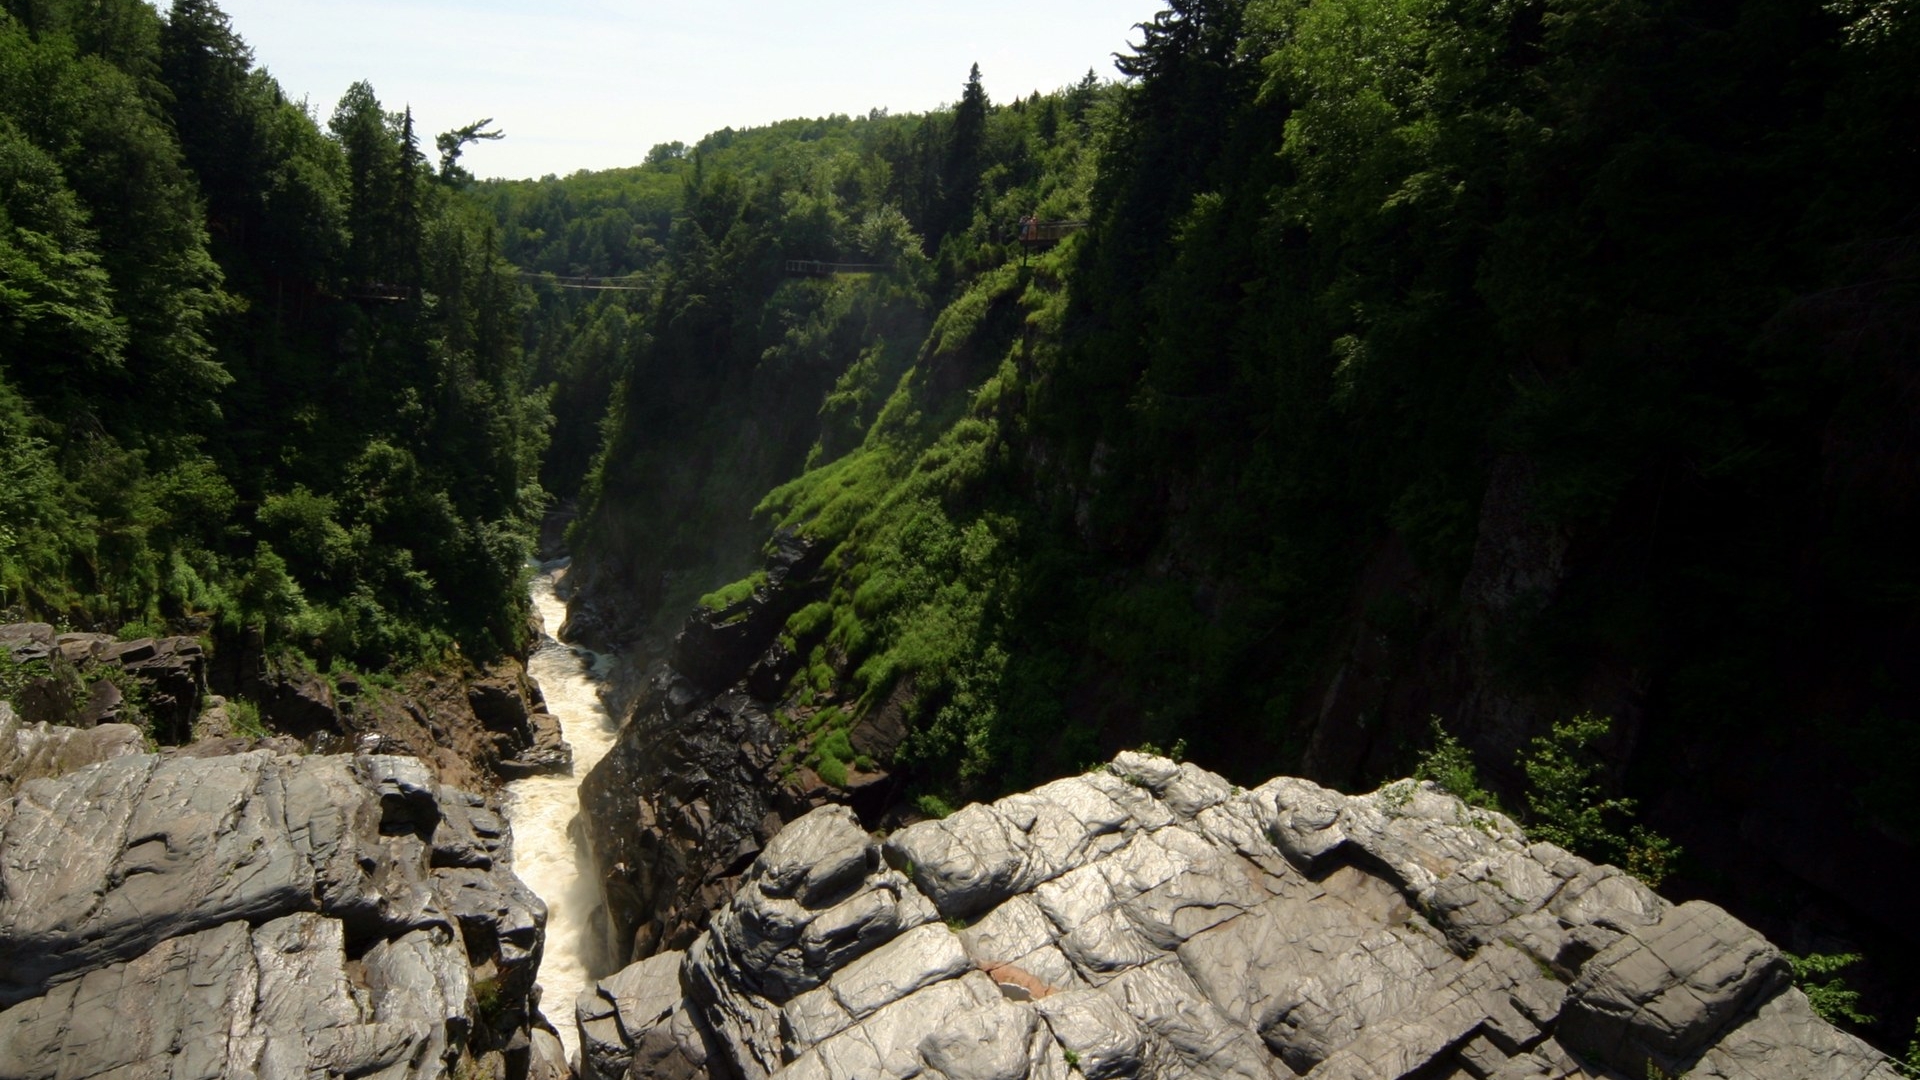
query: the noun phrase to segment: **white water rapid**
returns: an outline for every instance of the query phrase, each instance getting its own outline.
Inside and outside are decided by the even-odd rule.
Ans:
[[[508,815],[514,831],[515,872],[549,907],[545,950],[538,977],[542,989],[542,1010],[557,1028],[570,1060],[577,1060],[578,1049],[572,1002],[589,985],[584,959],[592,951],[588,917],[597,901],[591,869],[580,866],[580,855],[568,834],[568,825],[579,811],[578,789],[581,781],[612,745],[615,726],[599,700],[598,686],[607,658],[591,657],[552,640],[567,612],[554,590],[566,568],[543,567],[532,582],[531,595],[547,635],[528,665],[573,752],[573,774],[535,776],[508,784]]]

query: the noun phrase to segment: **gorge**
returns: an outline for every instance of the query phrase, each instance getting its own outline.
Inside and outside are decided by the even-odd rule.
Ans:
[[[1113,76],[1009,95],[992,68],[955,61],[951,105],[798,118],[657,146],[633,167],[524,180],[478,179],[459,163],[487,121],[426,138],[412,109],[358,81],[330,109],[290,97],[212,0],[0,0],[0,1076],[280,1075],[486,1078],[644,1077],[1462,1077],[1888,1076],[1920,1069],[1920,994],[1920,469],[1919,14],[1897,0],[1167,0],[1143,17]]]

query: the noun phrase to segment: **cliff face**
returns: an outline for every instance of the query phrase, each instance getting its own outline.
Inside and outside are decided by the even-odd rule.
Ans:
[[[533,979],[543,945],[545,906],[513,876],[511,836],[497,804],[439,783],[420,761],[386,756],[284,756],[262,751],[219,757],[128,753],[73,735],[61,743],[107,760],[65,775],[26,780],[0,806],[0,1076],[23,1078],[117,1075],[196,1077],[295,1075],[375,1076],[395,1080],[448,1076],[468,1058],[497,1077],[520,1077],[538,1065],[550,1071],[559,1042],[536,1025]],[[45,745],[58,732],[16,726],[2,704],[0,732],[23,747]]]
[[[582,820],[605,902],[603,949],[614,968],[663,948],[685,948],[704,925],[708,914],[731,894],[738,877],[781,825],[825,800],[830,793],[809,770],[784,767],[791,736],[770,714],[770,702],[791,675],[791,660],[775,638],[804,593],[818,553],[791,541],[779,547],[767,567],[767,585],[721,611],[698,611],[688,619],[665,660],[641,677],[615,745],[581,785]]]
[[[1885,1057],[1816,1018],[1773,945],[1710,903],[1670,904],[1627,875],[1527,840],[1512,822],[1410,781],[1354,798],[1286,777],[1248,791],[1192,766],[1128,752],[1105,768],[873,840],[845,808],[820,808],[786,828],[756,859],[733,898],[685,953],[664,952],[603,981],[577,1004],[587,1077],[939,1078],[1287,1077],[1513,1079],[1550,1077],[1896,1078]]]

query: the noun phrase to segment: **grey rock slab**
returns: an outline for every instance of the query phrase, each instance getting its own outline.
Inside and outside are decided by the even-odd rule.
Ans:
[[[1230,1019],[1205,996],[1177,961],[1169,957],[1124,973],[1107,984],[1102,991],[1114,999],[1178,1059],[1181,1075],[1217,1080],[1281,1080],[1293,1075],[1252,1031]]]
[[[1595,926],[1621,933],[1655,925],[1665,917],[1672,906],[1640,881],[1611,866],[1594,866],[1589,864],[1576,872],[1547,905],[1547,910],[1570,926]]]
[[[1273,899],[1186,942],[1178,951],[1182,962],[1205,993],[1235,1021],[1255,1031],[1297,1071],[1306,1071],[1355,1038],[1362,1028],[1400,1013],[1459,962],[1441,945],[1400,925],[1383,926],[1375,919],[1360,916],[1373,893],[1389,891],[1383,882],[1354,872],[1354,883],[1342,889],[1359,897],[1359,904],[1343,899],[1342,892],[1317,891]]]
[[[256,999],[252,1007],[254,1025],[263,1030],[297,1032],[349,1025],[361,1021],[361,1014],[345,971],[345,937],[340,922],[312,913],[301,913],[269,922],[253,932],[251,942],[257,978]]]
[[[1175,948],[1187,939],[1269,899],[1268,873],[1256,864],[1212,844],[1189,831],[1168,829],[1153,834],[1154,844],[1169,855],[1170,874],[1143,874],[1125,857],[1141,846],[1133,845],[1122,855],[1103,864],[1122,911],[1136,930],[1155,946],[1163,950]]]
[[[1109,798],[1126,811],[1136,827],[1150,830],[1164,827],[1176,821],[1174,814],[1146,783],[1138,777],[1124,777],[1115,772],[1113,765],[1084,775],[1081,779]]]
[[[580,1034],[582,1080],[613,1080],[631,1075],[654,1077],[703,1076],[707,1054],[703,1038],[687,1011],[680,978],[685,955],[675,951],[657,954],[598,982],[594,988],[581,993],[575,1003],[575,1018]]]
[[[1467,864],[1524,848],[1524,835],[1510,819],[1493,812],[1472,808],[1428,782],[1400,781],[1368,795],[1348,798],[1340,816],[1340,831],[1373,862],[1386,867],[1406,894],[1424,898],[1434,885]]]
[[[805,907],[816,907],[855,886],[877,863],[873,842],[848,807],[827,806],[815,810],[784,827],[767,845],[747,874],[747,882],[767,896],[796,899]]]
[[[1109,908],[1083,920],[1060,939],[1059,946],[1079,972],[1095,982],[1102,982],[1106,976],[1147,963],[1165,954],[1117,908]]]
[[[1071,932],[1097,916],[1112,909],[1117,901],[1107,875],[1098,863],[1081,867],[1040,885],[1032,894],[1034,901],[1058,933],[1063,935]]]
[[[1427,909],[1431,917],[1464,955],[1502,937],[1511,920],[1541,909],[1565,883],[1534,858],[1529,850],[1504,850],[1464,865],[1436,883],[1428,895]]]
[[[1301,779],[1283,777],[1274,779],[1249,793],[1248,799],[1273,843],[1294,866],[1310,872],[1348,840],[1340,819],[1348,801],[1345,796]]]
[[[432,1030],[428,1051],[433,1058],[444,1060],[469,1036],[474,1024],[472,972],[461,938],[442,926],[410,932],[400,938],[375,944],[363,957],[362,971],[368,990],[371,1019],[376,1022],[424,1021]]]
[[[839,1002],[831,988],[821,987],[798,996],[787,1002],[782,1011],[782,1037],[789,1049],[796,1053],[800,1053],[853,1025],[855,1019]]]
[[[1481,1037],[1504,1055],[1518,1055],[1541,1040],[1543,1032],[1515,1009],[1509,996],[1517,982],[1540,979],[1529,960],[1515,949],[1499,944],[1481,952],[1465,964],[1446,964],[1443,979],[1430,983],[1417,999],[1361,1028],[1352,1040],[1332,1052],[1312,1073],[1317,1077],[1396,1077],[1425,1074],[1444,1065],[1452,1049]]]
[[[56,987],[49,993],[0,1012],[0,1074],[18,1080],[36,1080],[109,1074],[118,1070],[177,1078],[216,1078],[227,1074],[227,1040],[250,1032],[257,980],[251,937],[245,922],[234,923],[167,941],[132,961],[105,966]]]
[[[928,1017],[929,1034],[919,1043],[919,1053],[930,1072],[951,1080],[1022,1080],[1030,1073],[1030,1046],[1039,1021],[1031,1005],[1000,1001],[965,1009],[946,1017]]]
[[[768,896],[753,888],[741,889],[733,902],[715,914],[710,923],[716,949],[739,986],[780,1002],[818,986],[827,974],[910,930],[939,918],[933,904],[897,872],[887,868],[870,875],[839,903],[823,910],[809,909],[794,900]]]
[[[1132,816],[1114,800],[1080,777],[1054,782],[1032,792],[1009,796],[993,805],[1002,818],[1025,835],[1030,881],[1036,882],[1081,865],[1120,846],[1133,823]]]
[[[982,965],[1011,962],[1055,940],[1054,928],[1034,901],[1026,896],[1017,896],[1000,905],[959,932],[960,941],[971,959]]]
[[[84,729],[43,723],[28,724],[19,717],[8,702],[0,701],[0,799],[5,799],[24,781],[65,775],[101,761],[145,752],[145,734],[135,726],[108,722]]]
[[[1256,797],[1251,792],[1240,792],[1218,805],[1208,808],[1196,816],[1193,824],[1208,838],[1225,849],[1233,851],[1259,867],[1270,878],[1286,876],[1294,870],[1275,842],[1272,831]]]
[[[631,1036],[664,1022],[682,1002],[680,971],[685,955],[674,950],[650,957],[598,982],[591,993],[611,1003],[621,1028]]]
[[[909,874],[914,884],[934,902],[943,916],[964,918],[979,914],[1032,885],[1027,836],[989,806],[974,803],[943,820],[919,822],[891,835],[884,846],[888,863]]]
[[[1182,763],[1173,779],[1157,792],[1170,809],[1182,820],[1190,821],[1204,811],[1222,803],[1232,797],[1233,788],[1225,779],[1191,763]]]
[[[706,1030],[711,1032],[733,1071],[746,1080],[762,1080],[785,1064],[782,1052],[782,1014],[779,1004],[755,992],[747,981],[754,973],[737,967],[720,943],[720,936],[711,931],[698,937],[687,952],[683,973]]]
[[[135,813],[136,799],[159,761],[140,756],[107,762],[61,780],[37,780],[24,785],[9,803],[13,811],[0,838],[0,1008],[39,994],[58,976],[136,955],[144,949],[129,946],[145,937],[156,943],[164,934],[146,934],[139,922],[114,928],[118,933],[88,935],[89,925],[108,890],[111,873],[128,844],[128,826]]]
[[[1588,962],[1572,987],[1555,1035],[1565,1045],[1632,1073],[1644,1072],[1649,1062],[1670,1071],[1683,1067],[1742,1015],[1782,991],[1789,983],[1789,971],[1779,951],[1757,933],[1714,905],[1695,900],[1671,909],[1659,922],[1622,937]]]
[[[1106,1080],[1111,1077],[1132,1076],[1140,1071],[1148,1051],[1148,1033],[1117,999],[1096,990],[1082,990],[1056,995],[1035,1004],[1057,1042],[1071,1054],[1080,1072],[1089,1080]]]
[[[1708,1049],[1685,1075],[1692,1080],[1791,1080],[1816,1077],[1826,1080],[1898,1080],[1902,1075],[1892,1061],[1857,1038],[1820,1020],[1801,991],[1792,988],[1765,1003],[1754,1015]]]
[[[889,871],[868,879],[865,887],[839,904],[820,913],[803,929],[798,943],[805,966],[816,973],[835,970],[905,932],[935,921],[939,915],[930,902],[897,873]]]
[[[1081,988],[1089,985],[1060,948],[1049,944],[1006,963],[986,965],[981,967],[1009,997],[1014,996],[1012,988],[1023,990],[1028,999],[1036,1000],[1064,991]]]
[[[544,1028],[537,1027],[532,1030],[529,1060],[528,1080],[573,1080],[573,1072],[566,1057],[565,1046],[556,1035]]]
[[[510,993],[530,982],[529,962],[539,950],[545,911],[512,875],[506,825],[479,798],[437,788],[415,762],[318,756],[293,759],[257,751],[218,757],[121,757],[60,778],[32,781],[0,806],[0,1003],[0,1041],[10,1053],[44,1056],[55,1045],[64,1075],[101,1075],[122,1068],[165,1075],[306,1076],[310,1070],[358,1076],[439,1075],[472,1026],[472,966],[484,964]],[[487,852],[486,867],[431,867],[443,808],[452,808],[463,848]],[[90,1034],[36,1043],[48,1023]],[[210,1017],[224,1025],[216,1038],[204,1030]],[[161,1045],[182,1048],[153,1058]],[[475,940],[488,950],[469,956]]]
[[[678,966],[685,999],[663,975],[627,1024],[611,999],[582,1000],[582,1028],[600,1025],[607,1074],[692,1080],[702,1075],[809,1080],[984,1077],[1039,1080],[1321,1077],[1533,1080],[1628,1074],[1655,1054],[1625,1062],[1619,1047],[1689,1046],[1703,1077],[1775,1080],[1763,1063],[1778,1057],[1800,1074],[1888,1079],[1868,1057],[1776,990],[1777,958],[1751,931],[1690,905],[1674,909],[1638,883],[1547,844],[1529,844],[1508,819],[1476,810],[1428,785],[1405,782],[1356,798],[1285,778],[1242,792],[1201,770],[1135,754],[1108,769],[902,830],[885,843],[885,869],[871,863],[871,845],[844,810],[805,820],[771,844]],[[1567,1048],[1595,1030],[1616,1036],[1610,1058],[1585,1066]]]
[[[822,1042],[794,1060],[780,1075],[783,1080],[907,1080],[926,1072],[919,1048],[933,1019],[992,1004],[1000,1000],[997,990],[984,975],[974,973],[939,983],[897,1001],[850,1028]]]
[[[863,1018],[921,988],[971,970],[973,966],[957,935],[942,924],[930,924],[907,932],[888,945],[857,960],[836,974],[831,986],[836,1000],[856,1019]]]
[[[634,1041],[632,1062],[626,1075],[636,1080],[710,1080],[714,1077],[727,1075],[717,1059],[714,1043],[689,1010],[683,1007],[677,1009],[662,1022],[639,1034]]]

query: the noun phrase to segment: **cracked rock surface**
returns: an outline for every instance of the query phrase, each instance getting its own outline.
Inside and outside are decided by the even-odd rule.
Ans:
[[[1704,903],[1669,904],[1630,876],[1526,839],[1514,822],[1410,781],[1352,798],[1288,777],[1246,792],[1194,766],[1126,752],[1104,769],[907,828],[877,843],[844,807],[821,807],[775,836],[688,950],[660,953],[603,981],[576,1002],[588,1077],[838,1080],[1097,1080],[1149,1078],[1529,1080],[1666,1075],[1751,1080],[1897,1080],[1892,1063],[1863,1043],[1819,1020],[1789,979],[1779,950],[1719,909]]]
[[[465,1057],[488,1062],[498,1076],[526,1075],[531,1051],[529,994],[543,941],[545,906],[512,875],[510,835],[498,809],[477,796],[439,785],[416,759],[381,756],[284,756],[259,751],[220,758],[118,756],[62,776],[24,781],[0,806],[0,1076],[9,1077],[441,1077]]]

